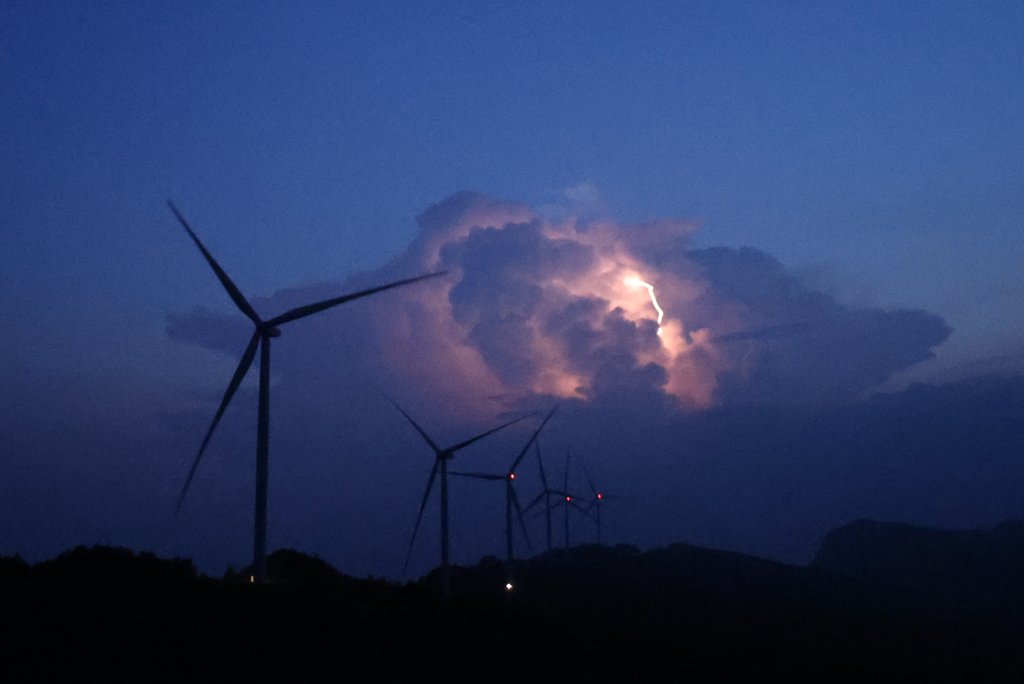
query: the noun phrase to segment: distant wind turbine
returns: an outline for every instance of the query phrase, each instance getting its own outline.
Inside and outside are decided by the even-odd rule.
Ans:
[[[564,501],[560,503],[564,506],[564,517],[565,549],[570,548],[569,506],[572,502],[572,497],[568,492],[568,486],[569,470],[571,454],[571,448],[567,448],[563,487]]]
[[[176,206],[168,199],[169,207],[202,253],[235,304],[255,324],[255,331],[238,365],[199,449],[177,501],[176,512],[180,510],[203,454],[219,421],[254,360],[258,346],[260,350],[260,367],[256,469],[253,581],[266,582],[266,571],[267,494],[269,453],[269,413],[270,339],[281,335],[278,326],[325,310],[344,303],[396,287],[443,275],[444,271],[399,281],[351,294],[295,308],[267,321],[262,320],[250,304],[205,247]]]
[[[402,573],[404,577],[407,569],[416,535],[435,479],[439,470],[441,475],[440,490],[441,528],[440,532],[441,570],[442,591],[445,596],[450,596],[449,543],[448,480],[447,462],[453,458],[456,452],[504,428],[521,421],[530,416],[522,416],[458,444],[442,449],[430,437],[396,402],[388,398],[391,403],[412,425],[428,444],[435,453],[435,459],[417,517]]]
[[[587,510],[579,506],[575,501],[575,497],[568,490],[569,466],[571,454],[571,449],[567,449],[565,472],[562,489],[554,489],[549,487],[540,454],[539,447],[537,453],[543,488],[540,494],[525,508],[524,512],[528,511],[543,500],[545,505],[544,511],[546,519],[548,551],[553,549],[553,540],[551,520],[551,511],[560,506],[564,506],[564,542],[567,549],[570,544],[569,507],[573,508],[583,515],[587,515]],[[550,498],[553,494],[559,498],[555,504],[550,504]]]
[[[514,557],[513,532],[513,508],[515,509],[524,537],[532,554],[532,548],[523,518],[523,511],[514,487],[515,471],[531,447],[536,441],[540,433],[555,412],[557,406],[548,413],[540,425],[534,432],[506,473],[502,474],[494,474],[450,471],[450,475],[487,480],[503,480],[505,484],[506,518],[506,543],[507,559],[506,570],[507,588],[512,589],[512,565]]]
[[[534,446],[537,457],[540,475],[542,483],[542,491],[523,511],[528,512],[531,508],[543,500],[546,523],[546,533],[547,551],[553,550],[553,539],[551,513],[553,506],[550,500],[551,495],[562,496],[567,496],[563,491],[550,488],[546,476],[541,455],[539,439],[534,441]]]
[[[584,510],[589,515],[592,509],[594,512],[594,517],[596,521],[597,541],[598,545],[602,543],[601,503],[605,501],[611,501],[621,498],[614,496],[608,496],[596,489],[585,468],[583,468],[584,475],[593,497],[588,505]]]

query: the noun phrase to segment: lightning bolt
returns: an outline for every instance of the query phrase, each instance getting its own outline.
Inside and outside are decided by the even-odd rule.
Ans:
[[[664,316],[664,312],[658,302],[655,294],[653,285],[643,281],[636,277],[630,277],[625,280],[627,284],[635,287],[642,286],[648,290],[651,302],[658,313],[657,322],[659,326],[657,333],[658,335],[662,334],[661,324]]]

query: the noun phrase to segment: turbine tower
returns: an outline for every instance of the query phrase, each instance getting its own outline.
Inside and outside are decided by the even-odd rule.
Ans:
[[[402,573],[404,577],[407,569],[416,535],[435,479],[439,470],[441,475],[440,490],[440,513],[441,517],[440,534],[441,568],[442,593],[446,597],[450,596],[448,490],[448,475],[447,462],[453,458],[456,452],[502,429],[530,416],[522,416],[458,444],[442,449],[431,438],[398,404],[388,397],[386,397],[419,433],[435,453],[435,459],[417,517]]]
[[[502,474],[493,474],[450,471],[450,475],[487,480],[501,480],[505,481],[506,519],[506,543],[507,559],[506,570],[507,588],[512,589],[512,565],[514,557],[513,532],[513,507],[515,510],[526,542],[532,554],[532,549],[523,517],[523,511],[514,488],[515,471],[531,447],[536,441],[540,433],[555,412],[557,406],[549,412],[540,425],[534,432],[506,473]]]
[[[567,448],[563,487],[564,501],[561,502],[564,507],[564,534],[565,548],[569,550],[570,546],[569,510],[569,504],[573,504],[572,497],[569,493],[568,488],[569,469],[571,454],[571,448]]]
[[[269,396],[270,374],[270,340],[281,335],[278,326],[325,310],[341,304],[386,290],[444,274],[444,272],[421,276],[292,309],[274,318],[265,321],[261,318],[205,247],[176,206],[168,199],[168,205],[201,252],[235,304],[255,324],[255,331],[238,365],[199,449],[177,501],[176,512],[180,510],[203,454],[222,416],[253,362],[258,348],[260,352],[260,365],[255,495],[253,581],[262,583],[266,581],[267,496],[269,461]]]

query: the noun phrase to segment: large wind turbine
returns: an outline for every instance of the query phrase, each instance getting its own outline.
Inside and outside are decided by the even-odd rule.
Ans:
[[[416,535],[435,479],[439,470],[441,474],[440,491],[441,525],[440,538],[442,591],[445,596],[450,596],[449,546],[448,479],[447,461],[453,458],[456,452],[498,431],[530,416],[522,416],[458,444],[442,449],[430,437],[396,402],[388,398],[424,439],[435,453],[435,459],[417,517],[402,573],[404,575],[407,569]]]
[[[493,474],[450,471],[451,475],[488,480],[501,480],[505,481],[506,517],[506,540],[507,562],[506,568],[507,588],[512,589],[512,565],[514,557],[513,532],[513,508],[515,509],[526,543],[530,546],[528,534],[523,517],[523,511],[514,488],[515,471],[531,447],[536,441],[540,433],[557,408],[557,405],[547,415],[518,455],[506,473],[502,474]]]
[[[378,292],[445,274],[436,273],[399,281],[382,286],[295,308],[267,321],[261,318],[205,247],[174,204],[168,199],[169,207],[198,247],[235,304],[255,324],[255,331],[230,382],[192,465],[177,502],[176,511],[180,509],[203,454],[219,421],[254,360],[258,346],[260,350],[260,368],[256,468],[253,581],[264,583],[266,576],[267,489],[269,453],[269,413],[270,339],[281,335],[278,326]]]

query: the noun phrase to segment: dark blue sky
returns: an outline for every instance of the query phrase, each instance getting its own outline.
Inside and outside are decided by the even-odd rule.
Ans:
[[[832,353],[824,336],[774,357],[774,366],[728,396],[806,399],[825,386],[862,394],[869,376],[900,388],[908,379],[953,380],[980,372],[1021,373],[1024,326],[1024,4],[1017,2],[804,3],[512,3],[481,9],[474,3],[146,3],[30,3],[0,3],[0,321],[0,372],[9,379],[7,441],[13,454],[0,478],[35,502],[22,521],[56,497],[50,536],[25,522],[14,524],[0,552],[51,553],[64,544],[102,540],[204,555],[216,566],[218,535],[179,523],[138,521],[139,532],[123,531],[136,496],[151,518],[166,509],[244,344],[167,334],[168,323],[202,307],[231,319],[239,316],[163,202],[172,197],[243,291],[271,306],[282,288],[340,292],[347,278],[367,270],[398,278],[416,274],[381,267],[403,253],[418,234],[415,216],[459,190],[530,205],[541,216],[630,223],[665,216],[699,221],[689,247],[752,247],[770,255],[807,291],[819,291],[850,311],[920,309],[943,319],[953,331],[930,362],[912,363],[938,339],[919,326],[873,321],[865,337],[912,340],[904,354],[842,350],[844,373],[800,383],[794,358]],[[720,534],[672,524],[658,535],[762,551],[775,548],[725,515]],[[399,539],[408,532],[409,507],[381,519],[355,505],[344,512]],[[400,372],[378,359],[354,375],[395,388],[403,386]],[[298,449],[302,431],[283,427],[289,409],[281,405],[273,449]],[[247,546],[250,487],[238,484],[240,534],[232,549]],[[122,493],[110,518],[75,514],[96,509],[108,485]],[[720,289],[729,285],[722,264],[710,252],[697,260]],[[995,511],[941,519],[982,524],[1003,514]],[[767,321],[783,326],[804,324],[788,309]],[[389,573],[387,562],[363,559],[354,568]],[[365,486],[352,484],[348,495],[374,506]],[[483,332],[474,340],[485,353],[499,353]],[[318,434],[307,453],[326,451],[327,434]],[[365,422],[385,430],[403,427],[382,417]],[[833,510],[813,530],[845,521]],[[858,317],[835,313],[844,324],[863,331]],[[383,475],[368,467],[371,487],[385,487]],[[371,450],[375,436],[350,436]],[[707,492],[732,488],[726,476]],[[305,542],[329,557],[324,541]]]

